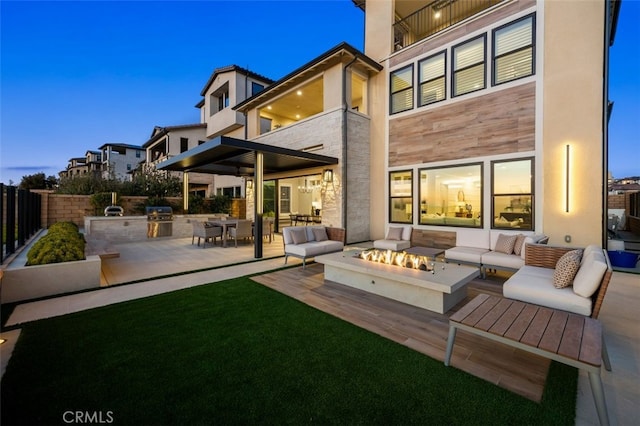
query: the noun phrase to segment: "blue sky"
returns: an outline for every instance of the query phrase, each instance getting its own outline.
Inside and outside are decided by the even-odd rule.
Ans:
[[[164,126],[199,122],[199,111],[193,106],[201,100],[200,92],[214,68],[235,64],[276,80],[343,41],[363,51],[364,14],[349,0],[287,1],[198,1],[189,2],[145,1],[134,2],[122,1],[54,1],[42,2],[1,0],[0,5],[0,83],[0,182],[18,184],[23,176],[40,172],[55,176],[66,167],[68,160],[111,141],[140,145],[148,139],[154,126]],[[640,64],[628,59],[640,57],[640,37],[636,26],[640,19],[640,2],[624,0],[615,43],[611,53],[611,98],[615,103],[610,128],[610,169],[616,177],[640,174],[638,135],[640,131]]]

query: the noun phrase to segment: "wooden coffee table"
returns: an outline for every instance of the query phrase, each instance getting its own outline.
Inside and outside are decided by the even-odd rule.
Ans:
[[[450,329],[444,364],[449,366],[457,329],[463,330],[473,334],[485,337],[516,348],[584,370],[588,373],[592,391],[601,425],[608,425],[608,415],[600,373],[601,361],[610,372],[611,367],[602,335],[602,326],[598,320],[580,315],[505,298],[480,294],[450,317]]]

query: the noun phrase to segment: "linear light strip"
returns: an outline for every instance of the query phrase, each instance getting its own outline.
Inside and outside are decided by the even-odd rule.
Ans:
[[[566,187],[566,191],[565,210],[568,214],[570,207],[569,208],[570,192],[570,146],[568,143],[566,146],[566,181],[565,183]]]

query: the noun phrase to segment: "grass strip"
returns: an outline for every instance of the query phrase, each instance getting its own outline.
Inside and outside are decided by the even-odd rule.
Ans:
[[[395,343],[322,312],[242,277],[221,282],[26,324],[2,381],[1,424],[64,424],[65,411],[98,413],[115,424],[309,424],[422,424],[455,425],[501,424],[574,425],[577,369],[554,363],[542,403],[538,404]]]

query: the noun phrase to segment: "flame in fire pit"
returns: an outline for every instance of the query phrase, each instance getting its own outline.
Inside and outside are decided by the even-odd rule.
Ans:
[[[426,256],[411,254],[402,251],[400,252],[391,250],[370,249],[361,252],[358,256],[362,259],[367,261],[393,265],[415,269],[434,271],[435,258],[431,259]]]

